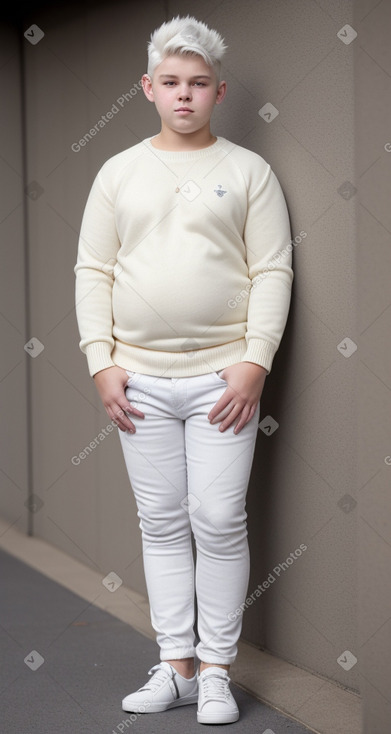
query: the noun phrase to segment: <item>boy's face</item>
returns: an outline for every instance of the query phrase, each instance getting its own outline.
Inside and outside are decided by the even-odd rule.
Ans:
[[[203,58],[199,56],[185,56],[173,55],[166,58],[155,68],[152,83],[148,75],[143,75],[143,88],[148,99],[154,103],[162,121],[162,126],[166,126],[178,133],[193,133],[208,125],[215,104],[219,104],[224,98],[226,91],[226,86],[225,82],[218,83],[214,69],[207,65]]]

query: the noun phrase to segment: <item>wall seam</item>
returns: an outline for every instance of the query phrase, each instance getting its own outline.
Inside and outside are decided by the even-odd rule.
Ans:
[[[26,90],[25,59],[23,27],[23,17],[18,28],[19,42],[20,98],[21,120],[22,198],[23,238],[24,303],[24,309],[25,345],[31,337],[31,321],[30,314],[31,308],[30,267],[30,256],[28,218],[28,203],[26,197],[26,190],[28,173],[27,152],[27,113]],[[25,360],[25,381],[26,397],[25,401],[26,419],[25,425],[27,454],[26,458],[27,492],[27,535],[34,536],[33,503],[34,491],[33,468],[33,419],[32,396],[32,367],[30,359],[26,353]]]

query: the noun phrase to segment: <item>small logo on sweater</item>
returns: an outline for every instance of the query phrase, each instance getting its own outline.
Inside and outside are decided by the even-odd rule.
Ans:
[[[226,190],[223,190],[222,186],[220,183],[214,191],[221,199],[227,192]]]

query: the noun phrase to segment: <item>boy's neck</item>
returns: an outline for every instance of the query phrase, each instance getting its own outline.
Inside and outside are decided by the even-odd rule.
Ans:
[[[162,127],[160,133],[151,139],[152,146],[160,150],[184,152],[202,149],[214,144],[217,140],[216,136],[212,135],[209,128],[200,130],[193,133],[179,133],[168,128]]]

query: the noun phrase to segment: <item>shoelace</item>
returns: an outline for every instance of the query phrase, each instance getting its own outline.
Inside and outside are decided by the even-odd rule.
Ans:
[[[166,669],[162,669],[158,663],[148,671],[148,675],[152,675],[151,680],[147,682],[145,686],[138,690],[151,690],[154,694],[163,684],[167,682],[167,675],[173,679],[173,674],[170,674]]]
[[[211,674],[201,679],[203,689],[203,693],[206,698],[213,699],[217,701],[226,701],[230,695],[228,685],[231,679]]]

